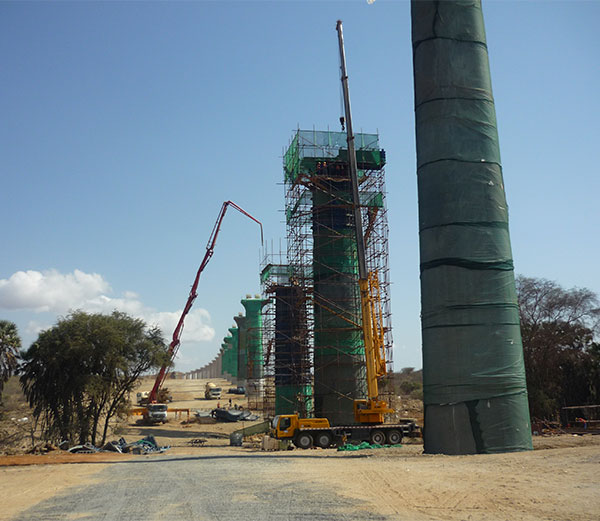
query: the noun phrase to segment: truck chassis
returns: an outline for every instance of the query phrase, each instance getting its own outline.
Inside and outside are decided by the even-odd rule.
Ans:
[[[318,428],[299,428],[292,441],[295,446],[302,449],[307,449],[314,446],[324,448],[339,446],[348,442],[352,443],[366,441],[375,444],[386,444],[395,445],[401,443],[403,437],[420,437],[420,429],[412,419],[404,422],[393,424],[361,425],[349,425]]]

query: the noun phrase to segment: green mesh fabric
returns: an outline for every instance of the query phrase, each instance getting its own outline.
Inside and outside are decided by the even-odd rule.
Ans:
[[[411,5],[415,99],[421,274],[424,392],[425,410],[424,451],[450,454],[504,452],[532,449],[522,348],[508,224],[508,209],[505,197],[483,19],[480,1],[413,1]]]
[[[276,388],[275,414],[301,414],[301,416],[309,416],[312,410],[312,390],[311,386],[290,385],[281,385]]]
[[[298,130],[294,136],[284,156],[284,168],[286,180],[294,182],[299,175],[313,173],[318,163],[324,161],[348,163],[347,137],[346,132]],[[378,135],[358,133],[355,137],[357,164],[358,170],[380,170],[385,164],[385,153],[379,147]]]
[[[350,198],[350,182],[347,177],[322,181],[328,189],[313,190],[313,266],[314,288],[314,392],[315,414],[320,417],[326,417],[334,424],[352,423],[354,419],[353,400],[364,396],[364,347],[361,328],[348,321],[360,322],[360,298],[358,288],[358,266],[355,235]]]

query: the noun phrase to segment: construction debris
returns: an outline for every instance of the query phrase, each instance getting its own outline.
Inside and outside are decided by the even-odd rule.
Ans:
[[[388,445],[382,445],[374,443],[373,444],[365,441],[357,445],[349,443],[338,447],[337,451],[355,451],[367,449],[395,448],[402,447],[402,444]]]
[[[218,408],[211,411],[211,416],[218,421],[228,422],[247,421],[255,421],[259,419],[259,416],[254,414],[247,410],[237,409],[226,409]]]
[[[77,445],[68,449],[69,453],[86,453],[109,452],[140,454],[161,453],[169,449],[171,446],[164,446],[160,447],[153,436],[149,435],[133,443],[128,443],[123,437],[116,441],[110,441],[100,448],[95,446],[90,443],[86,443],[82,445]],[[61,448],[65,445],[62,443]]]

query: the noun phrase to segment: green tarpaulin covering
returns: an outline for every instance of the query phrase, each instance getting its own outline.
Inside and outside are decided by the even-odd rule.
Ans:
[[[453,454],[504,452],[532,449],[521,337],[508,224],[508,210],[505,197],[483,19],[480,1],[412,1],[412,27],[415,100],[421,270],[424,393],[425,409],[424,439],[426,452]]]

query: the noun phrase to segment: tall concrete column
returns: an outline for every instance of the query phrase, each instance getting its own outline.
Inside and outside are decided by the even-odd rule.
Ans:
[[[364,347],[360,328],[352,325],[347,319],[359,321],[361,316],[358,283],[358,270],[355,233],[351,199],[351,185],[347,164],[334,164],[318,169],[318,182],[312,191],[314,306],[314,406],[316,417],[326,417],[334,424],[352,423],[354,419],[353,400],[365,397],[364,360]]]
[[[523,355],[505,196],[481,2],[477,0],[417,1],[411,2],[418,177],[425,421],[424,440],[426,452],[453,454],[506,452],[532,449]]]
[[[217,372],[219,377],[221,377],[223,372],[222,370],[223,358],[223,350],[221,349],[217,357]]]
[[[279,285],[274,288],[275,316],[275,414],[292,414],[297,413],[304,417],[312,414],[310,376],[308,351],[306,309],[305,304],[306,298],[303,289],[296,285]]]
[[[230,354],[229,353],[231,364],[230,366],[231,370],[232,383],[236,383],[238,380],[238,327],[233,327],[228,329],[231,335],[224,338],[224,343],[229,346]]]
[[[241,313],[233,318],[237,326],[237,342],[238,364],[238,381],[240,385],[246,385],[246,381],[248,373],[247,342],[247,336],[246,317]]]
[[[253,298],[248,295],[241,302],[245,310],[246,347],[247,359],[247,381],[246,390],[249,403],[257,404],[262,395],[264,371],[262,336],[263,331],[262,326],[262,308],[268,303],[268,299],[262,299],[258,294]]]

